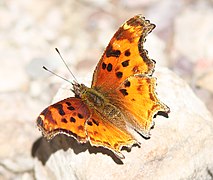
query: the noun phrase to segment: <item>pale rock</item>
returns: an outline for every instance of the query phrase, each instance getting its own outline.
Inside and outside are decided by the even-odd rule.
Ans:
[[[16,53],[16,55],[12,53],[3,53],[2,51],[3,56],[3,60],[1,61],[0,72],[0,90],[1,94],[3,92],[9,91],[9,92],[17,90],[26,90],[27,88],[28,80],[29,80],[25,73],[23,65],[24,63],[23,61],[19,61],[18,59],[18,55]],[[14,58],[15,55],[17,59]]]
[[[166,0],[159,0],[151,6],[147,11],[145,15],[146,15],[147,19],[151,20],[157,26],[155,31],[157,32],[164,31],[162,32],[167,33],[172,30],[171,25],[173,24],[174,20],[179,14],[179,12],[183,5],[183,0],[176,1]]]
[[[21,173],[20,177],[15,176],[17,177],[13,179],[17,180],[15,179],[19,180],[21,179],[22,180],[33,180],[36,178],[33,176],[33,172],[26,172],[22,174]]]
[[[190,82],[193,74],[194,72],[194,67],[192,61],[189,60],[185,57],[181,56],[175,59],[175,63],[173,63],[173,71],[174,71],[179,75],[182,77],[184,77],[184,81],[185,80],[188,82]]]
[[[52,71],[56,71],[56,69],[63,65],[64,68],[64,65],[59,56],[55,53],[54,56],[50,56],[45,58],[41,57],[34,58],[27,64],[26,69],[27,74],[29,78],[33,80],[37,80],[42,78],[44,79],[51,75],[52,77],[52,74],[51,74],[42,68],[44,66]],[[53,52],[52,50],[51,53]]]
[[[208,72],[207,72],[202,76],[198,79],[196,84],[200,87],[210,91],[212,94],[213,92],[213,70],[212,70]]]
[[[19,154],[19,156],[15,157],[12,159],[1,159],[1,165],[7,169],[12,172],[18,173],[23,172],[32,171],[33,169],[33,161],[32,163],[33,159],[30,156],[26,157],[22,156],[24,155]]]
[[[193,71],[195,75],[195,78],[202,79],[202,78],[207,76],[210,75],[210,77],[213,70],[213,57],[210,59],[201,59],[197,60],[197,61],[194,68],[192,68]]]
[[[166,52],[166,45],[164,41],[163,41],[157,36],[153,33],[150,33],[146,38],[146,42],[144,43],[144,47],[147,51],[148,49],[148,55],[150,58],[158,61],[155,65],[156,67],[161,66],[168,66],[168,58]]]
[[[213,25],[212,27],[213,21],[213,12],[211,7],[207,6],[199,6],[199,3],[196,7],[192,6],[191,8],[187,8],[176,18],[175,22],[175,26],[174,33],[175,33],[174,40],[174,52],[176,55],[180,54],[188,58],[190,61],[195,62],[199,60],[200,59],[213,59],[213,53],[212,49],[213,41]]]
[[[158,0],[142,0],[144,1],[138,0],[132,1],[124,0],[120,0],[120,2],[119,2],[121,6],[122,6],[126,7],[131,8],[146,7],[154,4],[158,2]]]
[[[0,94],[0,105],[1,109],[0,128],[0,146],[1,144],[0,153],[0,178],[7,179],[33,179],[33,160],[31,154],[32,143],[38,138],[40,134],[36,129],[35,119],[41,110],[41,104],[34,99],[30,98],[26,93],[16,92],[10,93],[4,93]]]
[[[112,179],[186,179],[211,179],[213,170],[213,158],[212,154],[213,146],[213,120],[211,115],[208,111],[203,103],[197,98],[193,92],[185,82],[167,69],[156,70],[154,76],[158,77],[157,84],[158,82],[157,91],[160,99],[170,107],[171,112],[168,119],[162,116],[155,117],[155,128],[151,130],[152,137],[147,140],[138,135],[137,136],[141,143],[141,148],[135,146],[128,150],[125,149],[121,151],[125,155],[125,159],[121,160],[117,159],[115,155],[109,150],[99,147],[93,147],[88,143],[84,144],[80,144],[72,138],[64,135],[59,135],[49,142],[42,138],[38,139],[33,145],[32,153],[35,158],[35,177],[38,179]]]

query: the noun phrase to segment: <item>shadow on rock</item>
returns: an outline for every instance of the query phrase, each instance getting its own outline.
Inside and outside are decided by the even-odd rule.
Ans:
[[[36,140],[33,145],[32,148],[31,153],[33,157],[37,157],[42,163],[44,166],[48,160],[50,156],[59,150],[63,150],[66,151],[70,148],[73,149],[73,150],[76,155],[85,151],[88,150],[90,154],[95,154],[99,153],[106,154],[111,157],[113,161],[117,164],[123,164],[123,163],[114,153],[107,149],[102,147],[94,147],[89,144],[91,143],[86,143],[82,144],[78,143],[74,138],[66,136],[67,135],[60,134],[55,137],[50,141],[49,142],[44,138],[42,137]]]

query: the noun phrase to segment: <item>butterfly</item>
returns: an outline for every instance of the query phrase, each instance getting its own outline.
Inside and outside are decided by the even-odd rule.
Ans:
[[[153,117],[160,111],[169,113],[169,107],[159,100],[155,91],[156,82],[156,78],[152,77],[154,71],[155,61],[149,58],[146,50],[142,47],[146,37],[156,26],[152,24],[141,15],[136,15],[127,21],[119,28],[110,41],[95,69],[93,76],[91,87],[87,87],[83,84],[80,84],[76,82],[72,83],[75,97],[70,97],[51,105],[42,111],[37,120],[37,127],[41,130],[44,137],[51,139],[58,134],[63,134],[74,137],[80,143],[84,143],[88,142],[93,146],[101,146],[110,150],[121,160],[125,156],[120,152],[123,146],[131,148],[135,144],[140,144],[135,138],[130,130],[135,131],[145,137],[150,137],[150,130],[153,125]]]

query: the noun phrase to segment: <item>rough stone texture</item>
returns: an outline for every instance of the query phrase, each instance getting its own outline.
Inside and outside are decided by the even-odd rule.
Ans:
[[[62,135],[56,136],[50,143],[42,138],[38,139],[34,144],[32,153],[35,158],[35,177],[38,179],[103,179],[212,179],[213,169],[213,158],[212,154],[213,146],[213,119],[203,103],[198,99],[186,83],[166,68],[155,71],[155,75],[158,79],[157,91],[161,100],[171,108],[171,112],[168,119],[162,116],[158,116],[155,120],[155,127],[151,132],[152,136],[147,141],[140,136],[136,135],[141,144],[141,148],[136,146],[129,150],[125,149],[122,151],[126,158],[122,161],[118,159],[108,150],[101,148],[91,147],[89,143],[83,144],[78,144],[73,138]]]
[[[40,136],[39,132],[35,131],[36,127],[31,117],[32,116],[36,117],[40,110],[38,103],[34,100],[33,102],[30,97],[23,93],[17,92],[13,92],[9,97],[5,94],[0,94],[0,105],[1,109],[0,128],[0,179],[26,179],[28,180],[33,179],[34,168],[33,163],[33,159],[31,153],[32,143]]]
[[[177,18],[175,22],[175,32],[174,48],[176,48],[176,53],[182,54],[183,55],[191,61],[194,62],[198,61],[200,59],[212,59],[213,55],[213,52],[209,46],[210,44],[213,45],[213,36],[212,34],[213,30],[213,26],[209,26],[209,24],[213,24],[213,18],[212,20],[213,14],[212,7],[208,7],[204,6],[205,2],[202,2],[198,4],[201,6],[196,6],[188,9],[184,9],[182,14],[178,17]]]
[[[24,71],[24,67],[19,66],[19,62],[15,60],[13,60],[13,57],[16,55],[12,53],[10,53],[10,55],[3,52],[4,61],[2,63],[1,61],[0,72],[0,93],[7,91],[25,90],[27,89],[28,77],[27,77],[25,72]],[[16,74],[14,78],[14,76],[11,76],[11,71],[8,71],[8,69],[14,69],[16,70]]]

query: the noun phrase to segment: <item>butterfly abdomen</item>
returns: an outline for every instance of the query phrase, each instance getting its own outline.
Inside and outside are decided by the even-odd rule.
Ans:
[[[108,117],[115,120],[115,119],[123,117],[122,116],[121,111],[113,105],[111,104],[106,104],[103,109],[103,113]]]

